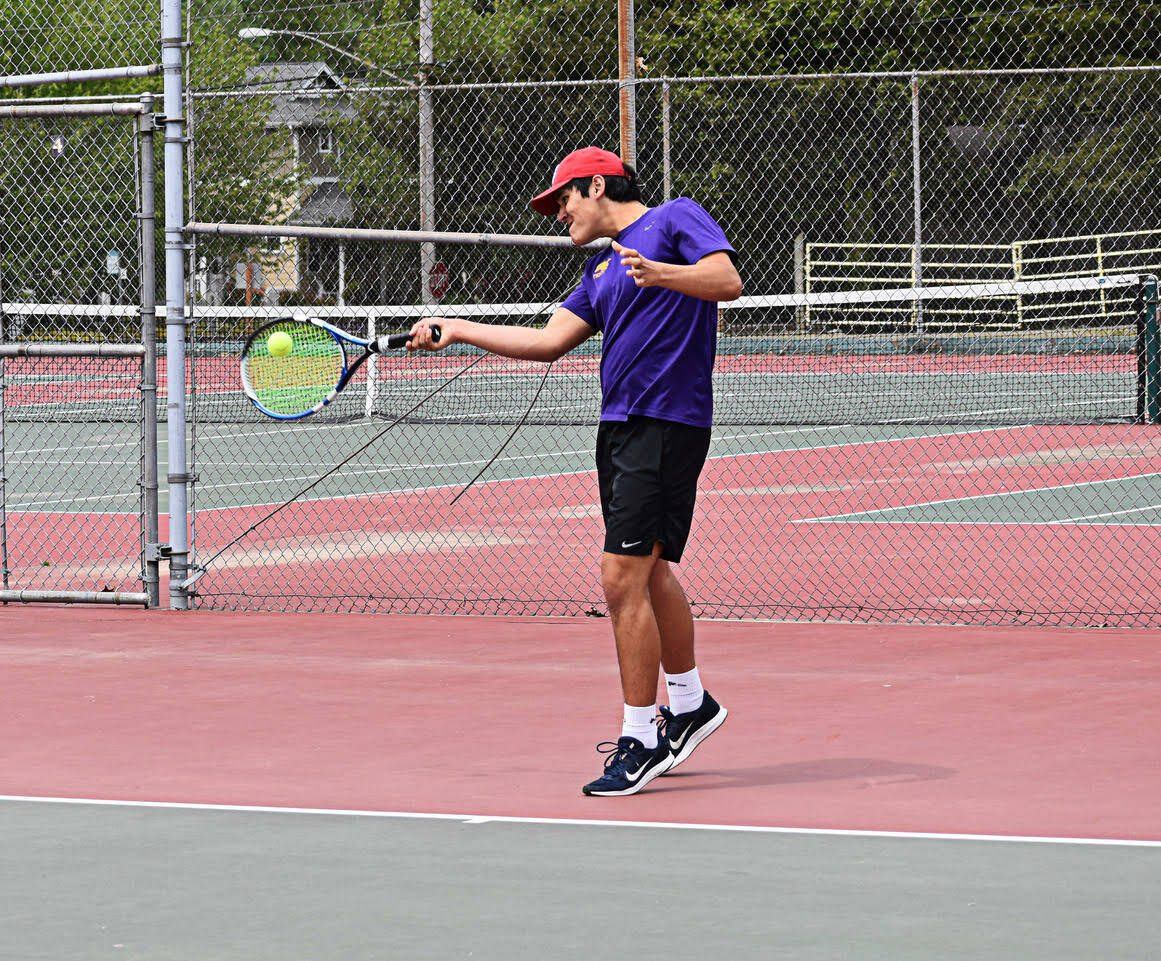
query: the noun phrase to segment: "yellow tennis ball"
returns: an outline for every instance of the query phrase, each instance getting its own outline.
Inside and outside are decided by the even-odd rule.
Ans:
[[[283,331],[275,331],[268,339],[267,344],[269,352],[272,356],[279,357],[285,357],[289,355],[293,348],[293,339],[289,334]]]

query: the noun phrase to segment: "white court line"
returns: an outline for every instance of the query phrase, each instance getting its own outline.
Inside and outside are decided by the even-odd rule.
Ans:
[[[1142,507],[1114,511],[1044,522],[1046,524],[1066,524],[1117,516],[1122,516],[1135,513],[1144,513],[1150,511],[1161,510],[1161,503]],[[1150,523],[1144,524],[1131,524],[1123,526],[1158,526]]]
[[[140,497],[140,493],[127,491],[122,493],[86,496],[82,497],[51,497],[41,496],[50,492],[29,492],[37,495],[31,500],[18,500],[14,497],[9,499],[9,506],[15,511],[71,514],[78,513],[89,515],[136,513],[132,511],[99,511],[77,510],[57,510],[58,505],[80,504],[94,502],[129,500],[133,502]]]
[[[984,427],[927,434],[922,433],[905,435],[901,437],[873,438],[760,451],[728,452],[708,456],[707,461],[736,459],[839,449],[911,441],[965,436],[1002,431],[1023,430],[1036,425],[1007,425],[999,427]],[[338,502],[362,498],[455,490],[467,481],[414,487],[364,490],[356,493],[303,499],[295,503],[315,503]],[[805,426],[779,430],[723,435],[714,439],[715,444],[725,441],[763,437],[777,437],[852,429],[853,425],[833,425],[829,426]],[[495,484],[581,476],[594,473],[595,467],[581,470],[526,474],[499,478],[482,479],[474,486],[483,487]],[[223,489],[309,479],[266,476],[258,480],[213,484],[198,483],[198,490]],[[504,464],[516,460],[581,455],[592,456],[592,448],[579,451],[549,451],[526,455],[506,455],[497,460],[495,464]],[[198,508],[199,512],[226,511],[279,506],[282,501],[261,503],[230,503]],[[432,469],[449,465],[443,464],[428,464],[405,469]]]
[[[1032,494],[1098,485],[1140,480],[1145,478],[1161,476],[1161,472],[1151,472],[1145,474],[1025,489],[942,499],[898,505],[884,508],[850,512],[841,514],[795,519],[793,523],[827,522],[866,517],[876,514],[882,514],[922,507],[977,501],[1023,494]],[[1018,522],[1042,524],[1063,522],[1043,522]],[[918,523],[940,523],[938,522],[914,522]]]
[[[862,439],[760,451],[730,452],[709,455],[707,461],[758,457],[856,447],[1026,429],[1029,425],[1007,425],[934,433],[919,433],[896,437]],[[303,499],[300,503],[320,503],[456,489],[465,481],[436,485],[367,490],[355,493]],[[727,434],[714,438],[714,442],[823,433],[852,429],[854,425],[831,425],[827,426],[805,426],[758,432]],[[217,484],[199,483],[198,490],[205,491],[314,480],[319,475],[287,476],[267,476],[261,478]],[[596,467],[575,471],[526,474],[478,481],[477,488],[502,483],[580,476],[593,473]],[[497,465],[516,461],[572,456],[592,456],[592,449],[556,451],[506,455],[497,460]],[[379,474],[457,466],[474,466],[483,460],[452,464],[436,463],[417,465],[386,465],[372,473]],[[198,508],[199,512],[226,511],[279,506],[283,501],[229,503]],[[283,434],[301,431],[316,431],[350,427],[351,422],[282,430]],[[250,437],[250,432],[211,436],[213,440]],[[351,470],[332,475],[338,477],[352,475],[365,476],[369,471]]]
[[[790,520],[790,523],[808,523],[814,521],[821,523],[847,523],[871,526],[878,525],[889,527],[918,526],[928,527],[943,526],[959,528],[971,526],[1021,528],[1034,528],[1046,526],[1059,526],[1071,523],[1081,523],[1087,519],[1039,521],[935,520],[887,519],[865,520],[855,519],[847,520],[840,516],[835,519],[823,518]],[[1089,526],[1120,527],[1129,527],[1149,529],[1161,527],[1161,523],[1147,522],[1126,522],[1111,523],[1104,525],[1093,524]]]
[[[1005,842],[1014,843],[1161,848],[1161,840],[971,834],[786,827],[753,825],[704,824],[696,823],[554,818],[340,809],[204,804],[194,803],[0,795],[0,802],[6,802],[223,812],[456,821],[465,824],[503,823],[560,826],[621,827],[839,837]]]

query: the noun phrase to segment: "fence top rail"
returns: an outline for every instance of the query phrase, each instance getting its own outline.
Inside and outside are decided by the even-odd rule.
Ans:
[[[1103,240],[1130,237],[1161,235],[1161,227],[1152,229],[1096,234],[1075,235],[1071,236],[1042,238],[1013,241],[1018,245],[1037,244],[1041,245],[1060,244],[1077,241]]]
[[[122,93],[112,93],[95,95],[71,94],[66,96],[46,97],[22,97],[18,99],[0,99],[0,103],[18,103],[26,105],[41,104],[99,103],[116,101],[125,102],[127,94]]]
[[[358,241],[496,245],[594,251],[608,247],[608,241],[598,241],[579,247],[566,237],[534,235],[402,230],[296,225],[274,225],[188,222],[183,229],[185,234],[216,236],[297,237]]]
[[[135,317],[140,315],[140,307],[136,305],[67,304],[18,302],[2,302],[0,306],[0,312],[8,316],[37,316],[46,314],[73,317],[91,317],[96,318],[119,317]]]
[[[333,97],[353,94],[414,92],[421,89],[434,92],[451,91],[612,86],[618,87],[681,84],[714,84],[743,82],[785,84],[824,81],[863,81],[894,80],[905,82],[921,79],[1021,76],[1161,73],[1161,64],[997,69],[951,69],[794,74],[744,74],[734,75],[637,77],[625,80],[614,78],[579,80],[494,81],[484,82],[383,85],[351,85],[340,91],[285,90],[299,97]],[[271,86],[248,83],[245,89],[192,88],[193,97],[239,97],[271,94],[278,91]]]
[[[292,95],[297,99],[309,99],[332,100],[355,94],[400,93],[414,93],[420,89],[435,92],[474,90],[561,88],[615,87],[622,83],[615,78],[606,79],[486,82],[418,85],[412,84],[379,85],[361,84],[351,84],[338,89],[322,90],[302,89],[286,85],[288,81],[249,82],[228,88],[216,89],[191,87],[191,96],[195,99],[200,99],[286,95]]]
[[[27,343],[0,343],[0,357],[5,358],[32,357],[113,357],[128,358],[145,356],[146,348],[140,344],[85,343]]]
[[[189,312],[194,320],[201,318],[263,320],[297,315],[316,316],[331,320],[337,317],[367,320],[373,318],[416,320],[428,316],[483,317],[502,315],[515,316],[528,316],[547,315],[560,306],[560,302],[546,303],[429,304],[389,305],[332,306],[312,309],[300,307],[280,306],[238,307],[195,305]]]
[[[1051,75],[1090,74],[1161,73],[1161,64],[1072,67],[1043,67],[984,69],[953,68],[922,70],[795,74],[759,74],[671,77],[638,77],[632,82],[641,85],[664,83],[681,83],[762,82],[796,82],[826,80],[878,80],[885,79],[905,81],[916,79],[930,79],[964,77],[1036,76]]]
[[[522,303],[371,305],[329,306],[312,309],[288,306],[224,306],[194,304],[188,311],[195,318],[243,319],[247,318],[260,319],[284,317],[301,313],[323,317],[374,318],[416,318],[444,313],[460,316],[488,316],[500,314],[530,316],[547,313],[559,306],[559,302],[541,303]],[[33,316],[52,315],[68,318],[104,319],[109,317],[134,318],[140,315],[140,307],[128,306],[4,303],[0,308],[7,316]],[[166,318],[166,305],[158,305],[156,311],[159,318]],[[127,345],[131,351],[138,345]],[[79,346],[70,342],[69,347]]]
[[[914,249],[914,242],[882,243],[860,243],[817,241],[808,241],[807,248],[837,249],[902,250],[910,251]],[[1007,251],[1011,249],[1011,244],[967,244],[945,243],[931,243],[923,242],[923,250],[1002,250]]]
[[[100,116],[133,116],[145,113],[146,109],[140,101],[130,103],[122,101],[99,103],[62,103],[52,104],[44,103],[32,104],[20,103],[11,105],[0,103],[0,119],[89,117]]]
[[[20,87],[89,81],[142,78],[162,75],[162,64],[128,66],[41,73],[0,76],[0,88]]]

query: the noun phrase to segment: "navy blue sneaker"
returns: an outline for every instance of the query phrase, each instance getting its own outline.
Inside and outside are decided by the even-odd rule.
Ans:
[[[635,794],[653,779],[668,770],[672,763],[672,755],[663,733],[656,749],[646,748],[639,740],[629,737],[621,737],[616,743],[606,742],[597,745],[597,751],[609,755],[605,762],[603,775],[598,779],[583,786],[583,794],[591,796],[618,796]]]
[[[705,691],[701,706],[695,711],[675,715],[665,706],[660,707],[661,718],[658,723],[663,740],[668,742],[673,761],[665,771],[670,771],[689,757],[697,746],[722,725],[728,712]]]

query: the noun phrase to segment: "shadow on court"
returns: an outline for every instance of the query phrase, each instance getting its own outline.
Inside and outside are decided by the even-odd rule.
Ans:
[[[679,786],[683,789],[712,790],[741,786],[763,787],[783,784],[812,783],[832,781],[864,781],[867,786],[889,783],[905,783],[949,778],[958,773],[953,769],[931,765],[913,764],[870,758],[833,758],[821,760],[771,764],[746,768],[710,768],[697,772],[679,770],[666,775],[660,787]],[[701,777],[721,779],[713,783],[692,783]]]

